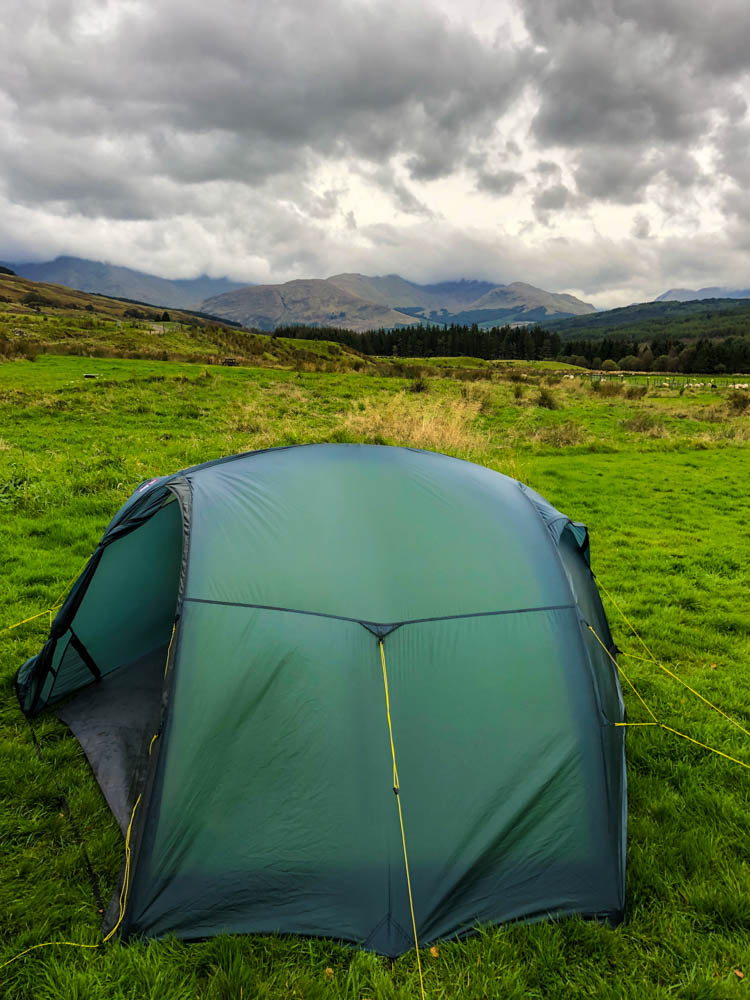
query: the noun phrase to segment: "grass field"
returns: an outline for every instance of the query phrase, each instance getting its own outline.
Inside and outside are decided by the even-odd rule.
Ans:
[[[594,390],[580,379],[496,370],[477,382],[451,376],[408,379],[373,374],[214,367],[154,361],[44,356],[0,365],[0,594],[5,625],[51,605],[83,565],[113,513],[141,480],[239,450],[315,441],[352,441],[413,445],[461,456],[522,479],[591,530],[593,568],[655,653],[670,669],[750,729],[750,634],[748,484],[750,480],[750,411],[727,392],[616,387]],[[750,988],[750,771],[661,730],[645,728],[628,731],[629,804],[628,919],[617,931],[575,919],[481,930],[475,937],[422,950],[428,998],[741,998]],[[45,617],[0,636],[2,681],[0,711],[0,963],[40,941],[98,942],[101,932],[82,854],[58,801],[62,788],[84,837],[94,868],[109,893],[122,860],[122,839],[76,742],[52,716],[34,722],[44,753],[39,762],[11,686],[15,670],[45,639]],[[334,942],[274,937],[224,937],[192,945],[173,940],[89,950],[60,946],[38,950],[0,971],[0,995],[15,1000],[186,1000],[190,998],[336,998],[382,1000],[420,996],[414,952],[394,963]],[[750,763],[750,740],[653,665],[623,657],[622,666],[664,723]],[[610,620],[622,650],[643,653],[609,603]],[[647,718],[638,700],[625,690],[631,722]]]

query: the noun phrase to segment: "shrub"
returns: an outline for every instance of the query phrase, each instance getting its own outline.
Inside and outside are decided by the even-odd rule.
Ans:
[[[530,437],[533,442],[558,448],[574,446],[583,443],[585,436],[583,429],[577,424],[570,421],[539,429]]]
[[[652,436],[661,436],[664,432],[664,427],[656,418],[653,414],[646,412],[640,412],[633,417],[622,422],[621,426],[626,430],[641,433],[646,433]]]
[[[522,384],[516,383],[513,388],[513,396],[516,401],[520,401],[524,396],[524,388]]]
[[[559,403],[551,391],[545,387],[541,387],[535,404],[546,409],[554,410],[559,409]]]
[[[412,381],[409,386],[409,391],[416,393],[421,393],[428,392],[430,387],[428,381],[423,376],[419,376]]]
[[[602,381],[600,385],[599,391],[602,396],[611,397],[622,394],[623,390],[623,384],[619,381]]]
[[[35,309],[39,309],[43,307],[52,307],[55,303],[50,299],[34,291],[25,294],[21,300],[22,304],[27,305]]]
[[[727,401],[730,412],[736,414],[741,414],[745,412],[750,405],[750,395],[747,391],[734,389],[728,394]]]
[[[639,399],[644,397],[647,392],[647,387],[642,385],[629,385],[624,392],[627,399]]]

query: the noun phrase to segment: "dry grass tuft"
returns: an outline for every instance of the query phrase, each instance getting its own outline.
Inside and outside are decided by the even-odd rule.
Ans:
[[[625,390],[625,398],[630,399],[640,399],[646,396],[647,392],[647,386],[635,384],[628,386]]]
[[[653,414],[646,411],[641,411],[632,417],[621,422],[621,426],[628,431],[639,433],[652,437],[665,437],[668,433],[666,427]]]
[[[593,380],[590,384],[590,389],[603,397],[609,397],[618,396],[623,393],[623,384],[619,381],[597,381]]]
[[[362,407],[346,414],[339,426],[349,440],[379,444],[400,445],[444,452],[467,458],[486,453],[486,441],[473,425],[481,409],[482,400],[478,398],[428,398],[400,393],[386,398],[369,396],[364,399]]]
[[[482,395],[437,398],[428,393],[413,393],[408,389],[392,395],[372,395],[357,400],[356,406],[324,414],[318,427],[312,428],[309,421],[290,411],[280,413],[278,408],[269,408],[261,399],[245,404],[235,411],[226,429],[229,435],[228,442],[234,450],[248,450],[315,441],[327,441],[395,445],[438,451],[475,461],[486,461],[487,441],[474,424],[486,401]],[[242,435],[239,444],[234,435]]]
[[[587,436],[582,426],[571,421],[566,422],[537,429],[526,437],[527,441],[537,444],[556,447],[569,447],[585,443]]]
[[[552,410],[560,409],[560,405],[557,399],[549,389],[542,387],[535,401],[537,406]]]

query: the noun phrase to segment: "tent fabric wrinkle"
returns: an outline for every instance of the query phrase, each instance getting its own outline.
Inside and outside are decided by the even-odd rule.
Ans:
[[[624,914],[626,816],[624,707],[616,667],[586,626],[615,648],[589,563],[589,534],[529,487],[489,469],[437,453],[384,446],[322,444],[263,450],[220,459],[141,483],[110,523],[89,563],[61,606],[43,648],[16,673],[20,706],[29,717],[53,706],[79,740],[121,830],[131,824],[129,873],[120,933],[125,940],[135,936],[195,939],[222,933],[290,933],[341,939],[393,957],[415,946],[388,728],[393,736],[417,936],[421,945],[467,933],[478,925],[577,914],[617,924]],[[114,927],[119,908],[112,906],[104,925]],[[386,693],[380,648],[388,659]]]

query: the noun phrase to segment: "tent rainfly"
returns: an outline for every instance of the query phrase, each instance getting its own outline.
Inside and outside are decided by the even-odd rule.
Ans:
[[[587,532],[523,484],[483,467],[439,454],[395,447],[323,444],[267,450],[225,458],[143,483],[119,511],[57,614],[44,648],[17,671],[17,694],[28,717],[53,704],[79,740],[124,835],[128,860],[104,925],[123,936],[202,938],[221,933],[276,932],[341,938],[388,956],[399,956],[415,943],[398,810],[401,806],[419,944],[467,933],[478,924],[578,914],[618,923],[624,910],[626,787],[622,698],[615,666],[587,624],[616,652],[589,564]]]

